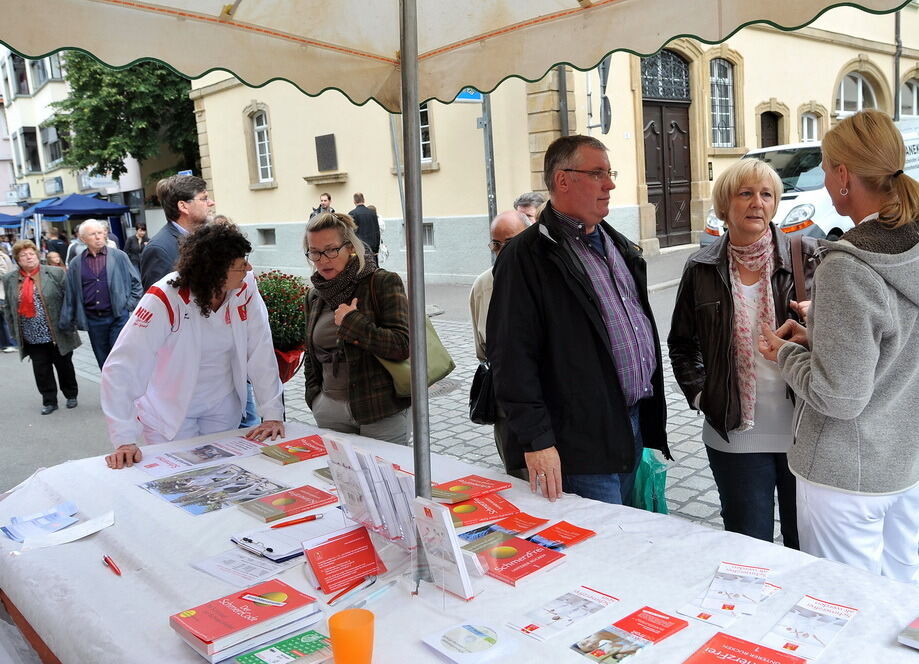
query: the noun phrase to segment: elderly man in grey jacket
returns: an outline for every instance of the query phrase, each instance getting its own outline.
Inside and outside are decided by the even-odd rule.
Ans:
[[[88,331],[92,347],[98,364],[101,369],[120,332],[143,293],[139,274],[125,252],[106,245],[108,225],[100,221],[91,219],[83,222],[79,228],[80,239],[86,244],[87,250],[75,257],[68,266],[66,294],[60,322],[61,329],[77,328]]]

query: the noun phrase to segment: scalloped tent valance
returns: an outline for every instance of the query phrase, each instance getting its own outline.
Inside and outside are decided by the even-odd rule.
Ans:
[[[157,58],[193,79],[215,69],[229,70],[250,86],[259,86],[275,79],[287,80],[311,96],[330,88],[339,89],[353,102],[361,105],[372,98],[389,111],[400,112],[399,0],[72,0],[4,0],[0,40],[25,56],[37,57],[65,47],[84,49],[111,66],[123,66],[142,58]],[[593,68],[609,51],[626,50],[641,54],[654,53],[675,36],[690,36],[711,43],[722,41],[742,26],[762,21],[791,30],[813,21],[826,8],[846,4],[874,12],[888,12],[906,4],[901,0],[858,0],[851,2],[808,0],[418,0],[418,99],[449,101],[466,85],[489,92],[510,75],[539,80],[554,64],[565,62],[582,69]]]

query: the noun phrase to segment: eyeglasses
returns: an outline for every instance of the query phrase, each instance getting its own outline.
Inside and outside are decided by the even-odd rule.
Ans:
[[[204,202],[206,203],[210,201],[209,195],[206,194],[202,197],[194,197],[191,199],[189,199],[189,202],[193,201]]]
[[[506,240],[502,241],[492,240],[488,243],[488,247],[495,253],[499,252],[503,247],[508,242],[510,238]]]
[[[598,182],[605,178],[609,178],[614,183],[618,175],[618,171],[612,170],[597,169],[593,170],[585,170],[569,168],[559,169],[566,172],[575,172],[589,175],[594,178]]]
[[[346,242],[338,247],[333,247],[322,251],[313,249],[304,252],[304,255],[312,262],[318,262],[323,256],[331,260],[337,258],[343,248],[351,244],[350,242]]]

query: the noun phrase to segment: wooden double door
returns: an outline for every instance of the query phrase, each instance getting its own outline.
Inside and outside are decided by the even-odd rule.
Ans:
[[[691,239],[691,217],[690,213],[691,185],[689,119],[689,102],[645,100],[643,104],[643,134],[645,157],[645,171],[649,202],[656,207],[656,235],[662,248],[689,243]]]

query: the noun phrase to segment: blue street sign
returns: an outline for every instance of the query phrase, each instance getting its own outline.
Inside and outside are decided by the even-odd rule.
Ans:
[[[454,101],[457,102],[482,102],[482,93],[471,87],[466,87],[457,95]]]

